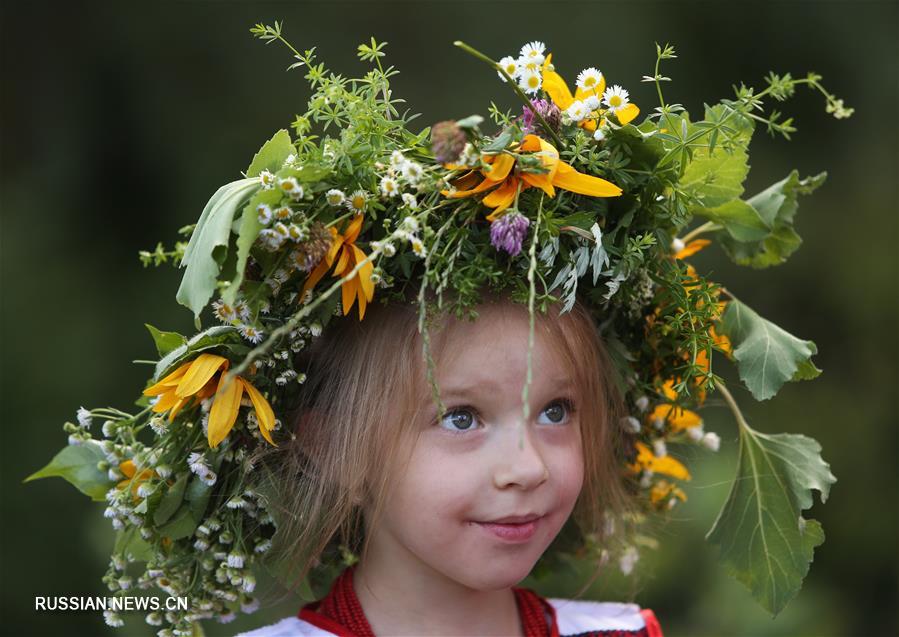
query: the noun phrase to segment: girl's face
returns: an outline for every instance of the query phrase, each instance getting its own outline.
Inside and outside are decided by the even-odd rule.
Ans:
[[[451,580],[475,590],[499,590],[516,584],[525,578],[571,514],[583,482],[582,445],[577,411],[578,400],[571,373],[536,329],[529,394],[530,414],[523,428],[522,392],[527,370],[528,318],[524,308],[508,304],[480,307],[477,321],[459,321],[447,335],[436,377],[447,413],[439,420],[433,398],[416,427],[419,435],[406,470],[398,472],[379,525],[371,531],[370,556],[372,568],[386,567],[391,574],[423,583],[427,580]],[[508,517],[538,519],[526,524],[498,524]]]

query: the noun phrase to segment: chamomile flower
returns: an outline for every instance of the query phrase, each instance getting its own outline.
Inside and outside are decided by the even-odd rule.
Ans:
[[[82,428],[87,429],[91,428],[91,423],[92,419],[90,411],[83,407],[80,407],[76,413],[76,417],[79,424]]]
[[[594,67],[589,67],[580,72],[577,77],[577,86],[584,90],[595,90],[599,85],[603,76],[601,72]]]
[[[537,62],[526,58],[520,58],[517,60],[518,68],[518,72],[519,76],[523,75],[524,73],[528,71],[540,73],[542,69],[542,63]]]
[[[402,165],[407,161],[403,153],[399,150],[394,150],[391,154],[390,160],[390,164],[392,168],[396,169],[400,169]]]
[[[270,190],[274,188],[276,181],[275,175],[267,170],[263,170],[259,176],[260,183],[263,190]]]
[[[593,136],[594,140],[598,141],[602,141],[605,137],[605,134],[602,128],[598,127],[597,128],[594,132]]]
[[[418,203],[416,198],[414,194],[408,193],[403,193],[401,196],[403,202],[405,206],[412,210],[417,209]]]
[[[592,95],[587,96],[584,102],[589,111],[594,111],[600,108],[601,104],[601,100],[599,96],[594,94],[590,94]]]
[[[611,112],[616,113],[629,103],[629,92],[617,84],[610,88],[607,88],[603,94],[603,101],[608,107]]]
[[[587,108],[583,102],[579,100],[575,100],[565,111],[568,116],[572,121],[579,122],[583,120],[588,114]]]
[[[380,182],[380,188],[381,192],[384,196],[391,197],[395,196],[399,194],[399,187],[395,179],[389,176],[384,176]]]
[[[278,222],[273,227],[274,231],[278,234],[284,239],[289,238],[289,229],[284,223]]]
[[[222,322],[228,324],[237,319],[237,313],[232,306],[219,299],[213,303],[214,312],[216,317]]]
[[[326,192],[326,200],[329,205],[337,207],[343,204],[346,199],[346,196],[342,190],[338,189],[331,189]]]
[[[408,183],[413,184],[417,183],[423,174],[423,167],[418,163],[410,160],[403,163],[400,169],[403,177]]]
[[[281,191],[285,194],[290,195],[293,199],[298,200],[303,197],[303,189],[294,177],[285,178],[279,179],[278,184]]]
[[[522,72],[519,82],[519,85],[522,90],[528,93],[536,94],[542,85],[542,76],[539,71],[527,69]]]
[[[519,65],[517,60],[510,56],[505,56],[499,61],[498,65],[502,69],[513,79],[519,74]],[[503,82],[507,81],[501,72],[497,71],[498,75]]]
[[[264,335],[263,331],[252,325],[242,325],[240,328],[240,332],[243,338],[255,344],[260,343]]]
[[[261,225],[266,226],[272,221],[273,215],[272,211],[269,205],[262,203],[257,206],[257,216],[258,220]]]
[[[242,299],[240,299],[235,302],[234,306],[234,310],[241,321],[246,322],[250,320],[251,314],[248,304]]]
[[[539,41],[532,41],[523,46],[520,51],[520,56],[530,61],[541,65],[545,59],[544,53],[546,48],[544,43]]]
[[[358,189],[352,193],[346,201],[346,207],[351,211],[358,213],[364,212],[366,208],[368,200],[368,194],[365,190]]]
[[[410,241],[413,251],[417,256],[422,257],[426,256],[426,253],[424,245],[421,240],[417,237],[413,237]]]
[[[704,446],[713,451],[717,452],[720,447],[720,437],[716,433],[712,432],[707,432],[702,436],[701,442]]]
[[[293,213],[292,209],[288,206],[282,206],[273,211],[273,218],[282,221],[289,219]]]

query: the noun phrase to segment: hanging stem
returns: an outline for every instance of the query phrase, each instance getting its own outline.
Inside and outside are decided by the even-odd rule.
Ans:
[[[525,106],[529,109],[540,123],[546,132],[553,140],[558,149],[564,144],[558,135],[550,126],[539,112],[535,108],[529,99],[513,79],[498,63],[479,51],[473,48],[461,41],[455,41],[454,45],[462,49],[468,53],[492,66],[495,69],[503,76]]]

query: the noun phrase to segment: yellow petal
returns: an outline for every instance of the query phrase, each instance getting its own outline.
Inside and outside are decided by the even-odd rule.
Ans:
[[[172,422],[176,416],[180,411],[191,399],[190,397],[179,398],[178,402],[173,405],[168,417],[169,422]]]
[[[361,267],[357,275],[360,279],[361,286],[366,300],[371,301],[374,293],[374,284],[371,280],[371,275],[373,271],[372,263],[370,261]],[[368,257],[365,253],[355,245],[351,246],[355,256],[356,263],[362,262]]]
[[[132,460],[129,459],[119,464],[119,471],[128,478],[132,478],[136,472],[136,468]]]
[[[313,271],[308,275],[301,292],[299,299],[301,299],[305,297],[307,291],[313,287],[322,277],[326,273],[330,266],[326,259],[322,259]]]
[[[277,446],[271,437],[270,431],[273,431],[275,424],[275,418],[274,413],[269,403],[264,397],[253,385],[243,378],[239,378],[249,396],[256,414],[259,425],[260,432],[268,442],[274,446]]]
[[[330,265],[333,264],[337,254],[345,240],[345,236],[335,232],[332,233],[333,240],[330,248],[325,258],[326,262]]]
[[[237,417],[244,386],[238,377],[232,378],[226,385],[227,373],[221,373],[216,394],[209,415],[207,435],[210,447],[216,448],[232,429]]]
[[[565,110],[570,106],[574,99],[563,78],[553,71],[544,70],[543,75],[542,89],[551,97],[552,100],[560,109]]]
[[[344,233],[345,240],[348,244],[356,241],[362,226],[364,215],[362,214],[358,214],[351,221]]]
[[[658,405],[649,416],[650,422],[659,419],[666,420],[674,431],[681,431],[688,428],[697,426],[702,423],[702,418],[695,412],[688,410],[670,404]]]
[[[606,87],[606,83],[604,74],[602,74],[599,83],[592,89],[583,89],[579,87],[576,90],[574,99],[583,100],[591,95],[596,95],[601,97]]]
[[[159,395],[169,390],[172,385],[177,385],[193,361],[190,361],[181,365],[174,371],[155,384],[149,387],[143,391],[143,395],[150,396],[154,396]]]
[[[630,103],[616,112],[620,123],[623,125],[627,124],[639,115],[640,109],[635,104]]]
[[[349,244],[345,244],[343,250],[341,250],[340,256],[334,268],[334,275],[342,278],[351,267],[349,263],[351,252],[349,248]]]
[[[152,407],[151,410],[155,413],[164,413],[173,407],[180,399],[174,390],[173,390],[161,395],[157,401]]]
[[[543,190],[549,197],[554,197],[555,191],[548,174],[521,173],[521,180],[531,186],[537,187]]]
[[[447,190],[440,191],[443,195],[449,198],[464,198],[484,191],[497,185],[497,182],[485,178],[482,182],[475,187],[468,190],[456,190],[454,193]]]
[[[683,259],[692,255],[698,252],[711,243],[711,241],[706,239],[696,239],[691,241],[681,250],[675,254],[675,259]]]
[[[556,175],[552,183],[557,187],[580,194],[597,197],[606,197],[619,196],[623,193],[620,187],[606,180],[579,172],[565,162],[560,161]]]
[[[495,209],[487,218],[491,222],[514,201],[518,189],[519,181],[516,177],[512,177],[505,182],[501,187],[492,192],[482,200],[482,204]]]
[[[504,153],[497,156],[491,165],[490,169],[484,173],[486,179],[495,182],[503,181],[508,175],[515,163],[515,158],[509,154]]]
[[[342,307],[343,315],[347,316],[353,305],[356,295],[356,290],[357,280],[355,276],[354,278],[348,281],[344,281],[342,285]]]
[[[227,370],[228,361],[223,357],[207,353],[202,353],[192,362],[189,368],[177,386],[175,393],[180,397],[185,397],[193,395],[203,387],[223,365]]]

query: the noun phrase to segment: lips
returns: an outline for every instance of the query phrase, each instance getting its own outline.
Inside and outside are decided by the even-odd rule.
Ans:
[[[527,514],[521,515],[508,516],[498,519],[480,522],[483,524],[520,524],[536,520],[543,516],[539,514]]]
[[[482,528],[493,536],[502,540],[516,543],[525,542],[531,539],[535,534],[540,523],[544,516],[533,514],[527,514],[529,515],[509,516],[492,521],[484,522],[474,522],[478,527]]]

